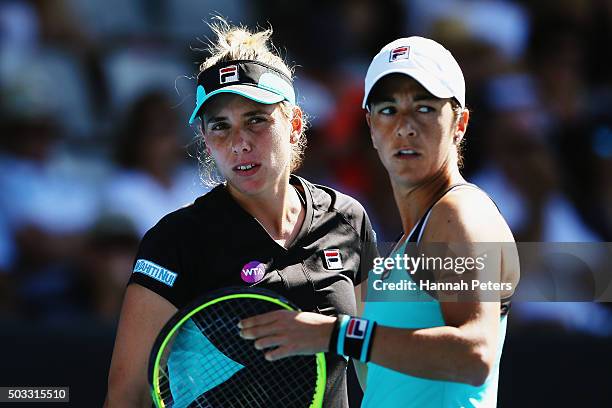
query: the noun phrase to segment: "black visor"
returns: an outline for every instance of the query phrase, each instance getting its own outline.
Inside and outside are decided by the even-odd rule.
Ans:
[[[204,103],[213,96],[220,93],[234,93],[263,104],[274,104],[285,100],[295,105],[295,94],[291,79],[285,74],[279,70],[261,62],[252,60],[234,60],[220,62],[206,69],[199,74],[197,80],[197,86],[196,105],[189,121],[191,125],[199,113]]]

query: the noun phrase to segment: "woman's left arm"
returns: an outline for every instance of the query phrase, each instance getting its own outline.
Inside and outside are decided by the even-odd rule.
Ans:
[[[499,322],[499,302],[475,302],[473,303],[441,303],[442,312],[447,325],[438,327],[419,329],[402,329],[378,326],[372,343],[371,361],[379,365],[418,377],[466,383],[477,386],[485,382],[494,364],[497,348]]]

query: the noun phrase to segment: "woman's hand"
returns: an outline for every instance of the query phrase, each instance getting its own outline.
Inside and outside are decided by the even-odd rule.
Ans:
[[[251,317],[240,321],[238,325],[241,329],[240,335],[245,339],[254,340],[255,348],[260,350],[277,347],[265,353],[265,358],[270,361],[295,355],[309,355],[321,352],[327,351],[332,330],[337,318],[310,312],[298,312],[286,310],[279,310]]]

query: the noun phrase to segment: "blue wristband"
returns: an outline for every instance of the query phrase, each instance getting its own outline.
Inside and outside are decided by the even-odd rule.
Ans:
[[[346,333],[347,327],[351,316],[343,315],[338,315],[339,323],[339,327],[338,340],[336,349],[336,353],[340,355],[344,355],[344,340]]]

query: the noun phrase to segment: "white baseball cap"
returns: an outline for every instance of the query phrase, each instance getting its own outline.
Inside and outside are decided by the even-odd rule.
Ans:
[[[465,109],[465,82],[462,71],[457,62],[450,52],[440,44],[433,40],[416,36],[398,39],[384,46],[381,50],[373,59],[368,69],[365,80],[365,93],[362,106],[365,109],[372,89],[379,79],[393,73],[399,73],[407,75],[413,78],[432,94],[439,98],[456,98],[460,105]]]

